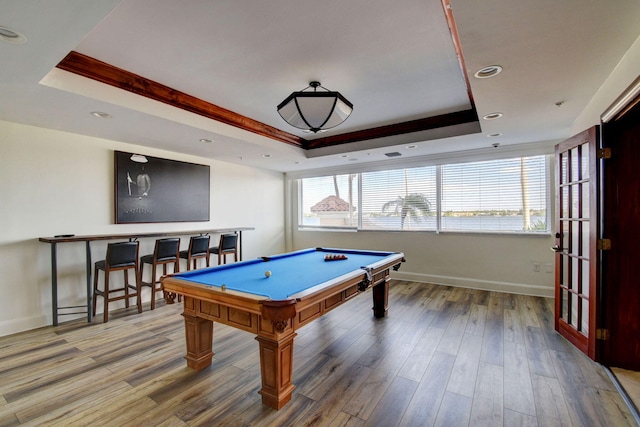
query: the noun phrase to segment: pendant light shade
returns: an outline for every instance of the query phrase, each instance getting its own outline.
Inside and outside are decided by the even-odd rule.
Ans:
[[[148,159],[146,157],[146,156],[138,154],[132,154],[130,158],[133,162],[142,163],[147,163],[148,161]]]
[[[320,85],[320,83],[313,81],[302,91],[294,92],[290,95],[281,103],[277,107],[278,112],[284,120],[292,126],[307,131],[316,133],[323,130],[330,129],[339,125],[349,117],[353,109],[353,105],[338,92],[329,91]],[[304,91],[312,87],[314,91]],[[316,91],[320,87],[324,91]]]

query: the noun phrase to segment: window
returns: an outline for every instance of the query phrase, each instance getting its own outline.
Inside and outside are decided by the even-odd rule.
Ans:
[[[548,170],[546,155],[518,158],[358,173],[300,179],[300,227],[305,228],[344,228],[362,230],[430,231],[517,232],[532,233],[549,231],[547,212]]]
[[[357,194],[358,188],[358,174],[339,175],[309,178],[301,180],[300,184],[302,197],[300,205],[302,206],[300,224],[305,227],[344,228],[356,228],[358,224],[357,210],[358,202]]]
[[[369,230],[436,230],[436,166],[363,173],[361,174],[362,184],[362,201],[361,206],[362,224],[361,228]]]
[[[441,230],[484,231],[547,231],[546,193],[547,185],[545,156],[458,164],[442,165]]]

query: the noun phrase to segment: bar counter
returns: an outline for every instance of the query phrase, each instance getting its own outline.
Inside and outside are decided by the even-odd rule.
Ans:
[[[91,313],[92,291],[92,259],[90,243],[94,241],[113,240],[127,239],[131,241],[137,240],[143,238],[157,238],[175,236],[198,235],[231,233],[232,232],[238,233],[239,249],[239,259],[242,260],[242,232],[256,229],[252,227],[236,227],[234,228],[226,228],[195,230],[188,230],[165,232],[134,233],[118,234],[78,235],[61,235],[50,237],[40,237],[38,241],[51,244],[51,280],[52,302],[52,317],[54,326],[58,325],[58,319],[59,315],[87,314],[87,322],[91,323],[92,317]],[[73,306],[59,307],[57,299],[58,290],[57,259],[57,244],[62,243],[76,243],[78,242],[85,242],[86,248],[86,311],[77,311],[61,313],[58,311],[69,309],[85,309],[85,306]]]

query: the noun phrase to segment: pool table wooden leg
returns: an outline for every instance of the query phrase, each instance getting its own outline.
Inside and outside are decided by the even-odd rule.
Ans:
[[[387,276],[382,282],[377,284],[373,286],[372,292],[373,298],[373,306],[374,316],[377,318],[385,317],[387,315],[388,307],[388,300],[389,280]]]
[[[257,336],[256,339],[259,343],[261,371],[262,379],[262,388],[259,392],[262,396],[262,403],[278,410],[290,401],[292,393],[295,388],[292,382],[293,360],[293,342],[296,335],[290,328],[287,328],[290,333],[278,334],[277,338],[261,336]]]
[[[194,370],[199,371],[211,365],[213,354],[212,348],[213,328],[213,321],[183,313],[185,324],[187,353],[185,357],[188,366]]]

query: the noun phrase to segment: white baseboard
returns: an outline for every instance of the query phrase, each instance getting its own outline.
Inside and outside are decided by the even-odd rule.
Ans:
[[[401,280],[450,286],[508,293],[526,295],[554,298],[554,288],[545,286],[516,283],[491,281],[459,277],[435,275],[405,272],[395,271],[391,271],[391,278]]]
[[[516,283],[491,281],[458,277],[433,275],[395,271],[391,271],[391,278],[393,279],[425,283],[466,288],[526,295],[554,298],[554,288],[536,285]],[[43,315],[39,315],[15,319],[0,321],[0,336],[6,336],[46,326],[51,324],[50,319]],[[70,320],[71,317],[60,320]],[[145,299],[143,295],[143,303]]]
[[[49,319],[42,315],[37,316],[23,317],[23,318],[0,321],[0,336],[5,336],[14,334],[43,327],[51,324]]]

